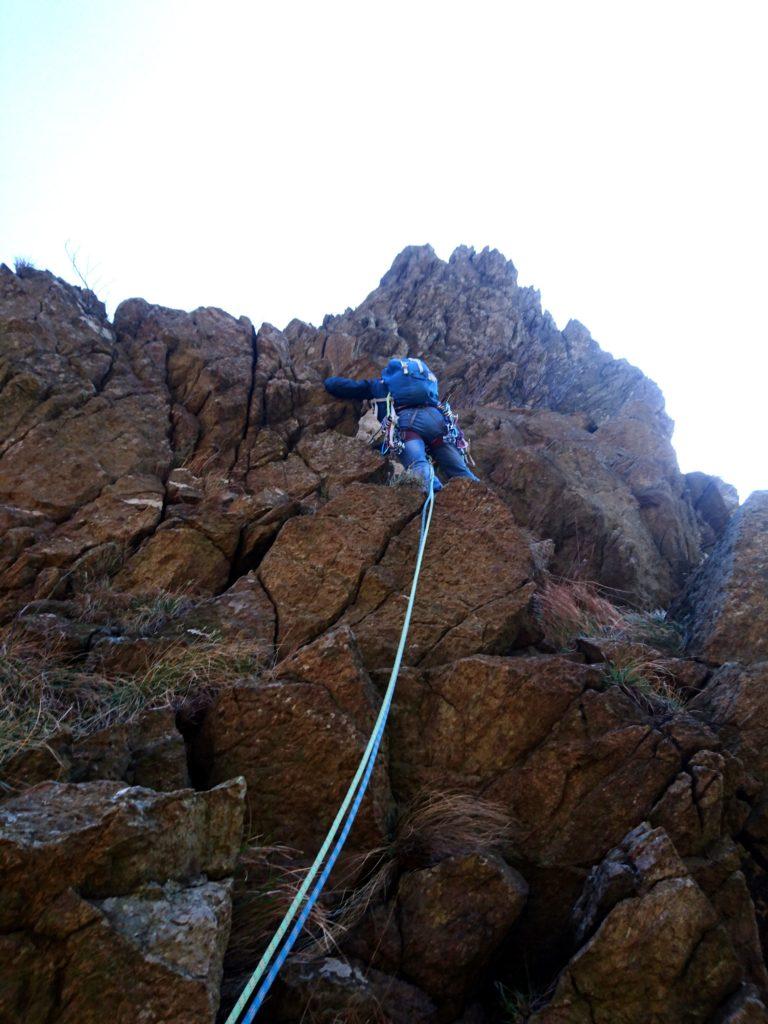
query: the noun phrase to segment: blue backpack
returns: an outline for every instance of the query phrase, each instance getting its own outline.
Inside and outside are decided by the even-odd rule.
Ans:
[[[397,408],[429,405],[438,406],[438,380],[422,360],[411,358],[407,359],[391,359],[382,373],[382,378]]]

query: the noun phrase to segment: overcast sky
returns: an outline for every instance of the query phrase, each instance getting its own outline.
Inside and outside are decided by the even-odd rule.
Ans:
[[[732,481],[743,495],[768,484],[765,399],[768,371],[765,305],[768,221],[765,103],[767,92],[765,2],[703,0],[466,2],[420,0],[277,2],[142,0],[0,0],[0,261],[22,256],[71,280],[66,241],[109,308],[131,295],[183,309],[209,304],[283,327],[294,316],[314,322],[363,300],[405,245],[430,242],[445,259],[458,244],[497,247],[518,266],[521,283],[535,285],[560,326],[579,318],[606,349],[638,365],[661,385],[677,426],[674,440],[683,470],[704,469]]]

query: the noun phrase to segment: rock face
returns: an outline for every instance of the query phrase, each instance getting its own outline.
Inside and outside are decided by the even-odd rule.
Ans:
[[[549,1006],[533,1017],[530,1024],[553,1024],[557,1022],[603,1024],[620,1020],[640,1024],[649,1021],[707,1021],[727,998],[739,989],[744,973],[727,932],[715,910],[686,869],[665,832],[644,825],[630,833],[590,876],[576,908],[580,940],[588,939],[563,972]]]
[[[481,482],[453,481],[438,495],[398,686],[371,785],[338,864],[264,1010],[265,1021],[365,1024],[768,1024],[764,944],[768,939],[768,647],[768,491],[755,494],[740,510],[730,486],[702,473],[679,473],[661,393],[638,369],[605,353],[577,321],[560,330],[500,253],[459,248],[446,263],[427,246],[406,249],[361,306],[313,326],[293,320],[283,331],[209,308],[183,313],[131,298],[109,320],[95,296],[41,271],[0,272],[0,1019],[88,1023],[108,1011],[120,1022],[224,1021],[323,840],[366,747],[397,647],[417,550],[423,497],[365,442],[377,426],[360,403],[334,401],[321,386],[326,375],[377,376],[387,358],[418,354],[430,363],[470,438]]]
[[[311,517],[303,517],[288,523],[262,563],[260,577],[275,606],[279,624],[277,642],[287,651],[311,639],[339,620],[352,626],[369,669],[386,668],[392,661],[398,640],[418,541],[422,495],[415,487],[398,487],[393,495],[381,487],[354,485]],[[484,489],[459,480],[448,490],[435,513],[435,540],[420,583],[423,602],[432,612],[414,623],[406,661],[433,664],[479,650],[507,650],[536,640],[537,630],[528,612],[532,595],[534,567],[529,542],[502,503]],[[472,532],[472,559],[459,563],[454,554]]]
[[[223,956],[229,931],[232,876],[242,828],[244,786],[234,781],[202,795],[188,790],[162,795],[108,781],[78,785],[46,783],[0,805],[0,943],[2,947],[2,1016],[6,1020],[83,1022],[100,1020],[107,1004],[114,1020],[125,1021],[214,1020]]]
[[[688,650],[692,655],[717,664],[729,661],[746,661],[765,660],[768,655],[768,631],[765,626],[768,615],[768,491],[755,492],[732,518],[726,531],[706,562],[695,573],[675,607],[674,614],[685,626]]]
[[[520,523],[555,541],[555,571],[599,580],[647,607],[667,604],[700,556],[700,524],[706,523],[707,544],[728,518],[680,475],[669,440],[671,429],[659,390],[638,370],[603,353],[582,326],[572,321],[562,333],[540,308],[537,292],[518,287],[516,269],[495,252],[458,249],[446,265],[424,247],[405,250],[359,310],[327,318],[319,330],[294,320],[283,332],[207,309],[188,314],[131,300],[119,306],[112,326],[95,298],[41,271],[1,272],[0,317],[4,419],[0,431],[0,492],[6,533],[0,579],[8,613],[29,599],[68,590],[102,558],[123,560],[121,584],[138,591],[154,586],[213,594],[258,563],[285,521],[304,504],[335,496],[351,482],[382,479],[383,463],[355,439],[356,412],[326,395],[319,384],[328,373],[372,376],[386,359],[415,350],[427,358],[472,432],[482,477],[492,480]]]
[[[249,811],[261,831],[309,854],[321,845],[363,754],[378,708],[375,690],[363,666],[352,632],[342,626],[281,663],[274,680],[236,685],[220,693],[207,715],[196,748],[196,762],[208,766],[208,785],[242,775],[248,784]],[[388,780],[381,770],[374,775],[371,800],[366,802],[349,846],[374,847],[385,840],[390,798]]]

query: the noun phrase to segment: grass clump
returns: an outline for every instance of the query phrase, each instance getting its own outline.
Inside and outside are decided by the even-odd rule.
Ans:
[[[15,755],[27,747],[43,744],[71,718],[71,709],[62,705],[56,696],[76,680],[76,675],[57,661],[55,649],[39,652],[35,646],[7,634],[0,639],[0,768]]]
[[[602,594],[597,585],[589,582],[549,577],[536,596],[537,615],[546,641],[558,650],[565,651],[571,649],[576,638],[582,636],[601,638],[632,643],[642,643],[670,656],[682,656],[684,652],[684,639],[680,625],[669,619],[663,610],[639,611],[619,607]]]
[[[661,609],[650,611],[629,611],[624,614],[624,622],[610,634],[610,638],[636,643],[644,643],[671,656],[678,657],[684,655],[684,638],[681,626],[667,617],[666,612]]]
[[[424,481],[421,475],[416,471],[412,469],[405,469],[392,475],[389,481],[389,485],[394,487],[401,486],[412,486],[424,488]]]
[[[571,648],[576,637],[604,635],[609,630],[615,631],[625,627],[627,618],[624,613],[600,593],[595,584],[588,582],[549,577],[536,596],[536,610],[545,640],[556,649],[563,651]]]
[[[173,620],[183,615],[193,607],[193,600],[186,593],[161,590],[150,594],[128,594],[114,589],[108,579],[93,579],[79,592],[72,597],[69,602],[74,606],[74,613],[71,617],[76,621],[109,626],[114,633],[134,638],[155,636]]]
[[[255,644],[243,641],[223,641],[213,633],[172,640],[150,652],[145,666],[137,672],[86,671],[81,661],[63,655],[58,643],[28,636],[17,625],[0,630],[0,771],[26,748],[45,745],[65,726],[75,739],[115,724],[130,723],[145,711],[163,708],[197,708],[209,702],[215,692],[235,679],[258,671],[264,663]]]
[[[548,996],[543,993],[514,988],[497,981],[495,986],[502,1016],[503,1024],[524,1024],[535,1013],[546,1005]]]
[[[644,710],[650,712],[662,710],[673,713],[682,710],[684,703],[679,692],[674,685],[669,674],[663,666],[651,661],[644,661],[635,659],[622,664],[610,661],[605,664],[605,677],[610,685],[619,687],[630,699]]]
[[[427,792],[412,803],[398,824],[391,852],[402,864],[426,866],[456,854],[502,852],[508,848],[512,838],[514,824],[509,814],[502,806],[461,791]]]
[[[23,277],[25,271],[31,271],[36,269],[35,264],[29,259],[25,257],[19,256],[14,259],[14,268],[15,272],[18,276]]]

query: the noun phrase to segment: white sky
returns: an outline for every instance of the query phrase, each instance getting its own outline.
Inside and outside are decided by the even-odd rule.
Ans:
[[[496,247],[517,264],[521,283],[536,285],[560,326],[574,316],[612,353],[632,360],[661,385],[677,427],[674,439],[683,470],[703,469],[731,480],[743,495],[768,484],[765,399],[768,366],[765,299],[768,223],[766,136],[766,3],[651,0],[484,2],[294,0],[202,3],[195,0],[0,0],[0,261],[22,256],[73,280],[64,245],[69,240],[109,308],[130,295],[185,309],[210,304],[282,326],[295,316],[314,322],[362,301],[405,245],[430,242],[444,258],[459,244]]]

